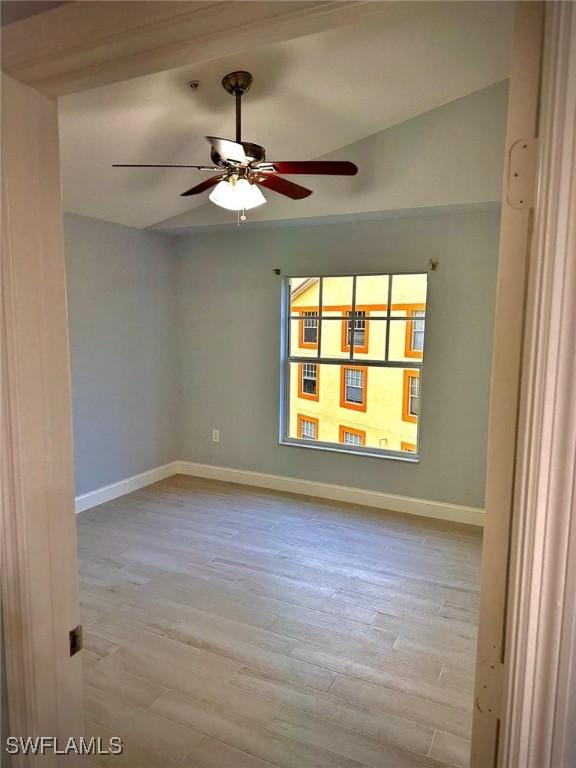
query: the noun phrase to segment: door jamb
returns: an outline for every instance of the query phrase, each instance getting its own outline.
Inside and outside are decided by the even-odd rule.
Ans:
[[[538,178],[539,193],[531,255],[517,453],[516,486],[513,522],[505,672],[505,694],[499,765],[514,768],[565,768],[576,763],[576,738],[574,731],[576,704],[576,607],[573,599],[576,592],[576,478],[576,359],[574,343],[576,336],[576,153],[576,2],[547,3],[541,115],[541,148]]]

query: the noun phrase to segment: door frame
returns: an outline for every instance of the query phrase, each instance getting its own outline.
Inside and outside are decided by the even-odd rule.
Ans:
[[[491,391],[491,412],[512,404],[514,428],[511,453],[494,475],[505,492],[487,512],[488,558],[491,554],[489,522],[503,511],[511,526],[500,526],[510,547],[494,546],[505,588],[497,617],[481,620],[481,631],[500,637],[495,668],[479,663],[477,675],[478,695],[485,683],[496,708],[487,730],[476,713],[473,737],[478,746],[472,767],[558,768],[558,757],[568,745],[568,687],[558,676],[576,643],[575,618],[566,599],[570,588],[576,592],[576,569],[568,561],[576,549],[575,534],[569,527],[576,424],[573,389],[564,384],[573,362],[570,341],[576,337],[576,314],[562,289],[562,277],[574,276],[576,209],[573,175],[570,185],[568,172],[574,172],[574,77],[576,38],[575,3],[546,3],[545,71],[538,194],[523,323],[512,351],[522,375]],[[4,29],[4,68],[15,80],[51,97],[151,71],[163,69],[221,54],[223,46],[284,39],[347,23],[361,14],[387,12],[384,3],[298,3],[228,3],[225,15],[221,3],[180,3],[178,15],[170,2],[142,3],[142,12],[126,19],[120,35],[113,3],[109,4],[110,18],[92,3],[70,3]],[[39,450],[69,433],[71,409],[68,364],[40,353],[36,360],[44,385],[55,392],[68,379],[66,402],[58,424],[44,422],[26,436]],[[21,489],[24,466],[9,425],[18,425],[19,413],[15,406],[16,382],[6,377],[2,435],[6,489]],[[15,665],[27,647],[27,701],[39,691],[49,699],[48,683],[38,670],[55,662],[38,646],[14,635],[5,645],[8,667]],[[38,604],[39,584],[29,577],[16,584],[3,578],[6,599],[22,609],[29,638],[39,626],[33,608]],[[62,209],[59,197],[42,222],[34,221],[24,197],[11,198],[9,216],[22,216],[41,241],[47,228],[56,233],[62,228]],[[51,503],[39,505],[36,520],[56,535],[45,563],[56,566],[56,558],[66,561],[69,574],[75,564],[74,543],[68,540],[60,548]],[[30,516],[8,496],[3,499],[4,532],[8,523],[22,532],[13,542],[22,554],[34,533]],[[59,519],[64,532],[73,527],[72,453],[65,447],[60,468],[68,485],[61,490],[65,503]],[[54,713],[62,734],[76,721],[81,707],[81,691],[73,687]],[[4,302],[5,341],[22,320],[22,304]],[[32,706],[17,720],[11,706],[12,723],[23,733],[37,733]],[[67,631],[54,599],[50,604],[50,632]],[[24,297],[32,301],[42,276],[30,272]],[[50,265],[53,279],[62,285],[66,275],[62,258]],[[42,477],[40,492],[53,501],[53,477]],[[14,675],[8,682],[9,706],[19,702]],[[27,351],[15,344],[11,349],[18,359],[3,362],[26,363]],[[259,18],[247,27],[244,14],[258,5]],[[49,350],[41,322],[36,315],[38,337],[45,352]],[[68,339],[62,326],[48,329],[61,344]],[[57,293],[60,317],[65,316],[65,293]],[[541,3],[520,3],[517,13],[524,14]],[[501,302],[517,288],[511,284],[500,295]],[[52,139],[51,158],[58,157],[57,137]],[[481,749],[488,737],[497,749]],[[556,403],[563,404],[561,424],[555,407]],[[18,256],[19,242],[12,242],[13,256]],[[46,45],[38,51],[39,34]],[[524,750],[529,738],[532,752]],[[555,686],[542,685],[554,678]]]
[[[487,448],[485,520],[481,574],[480,615],[477,650],[471,758],[472,768],[494,768],[497,762],[502,724],[502,692],[505,673],[506,619],[509,594],[509,565],[512,521],[518,513],[514,508],[517,444],[519,425],[518,403],[521,385],[527,278],[529,269],[533,218],[536,205],[536,169],[539,129],[540,84],[545,8],[542,2],[521,2],[516,4],[511,55],[505,150],[502,184],[499,253],[493,338],[489,424]]]
[[[554,2],[546,6],[546,13],[540,130],[539,187],[530,260],[519,416],[516,475],[511,542],[502,729],[498,765],[527,768],[567,768],[576,764],[576,605],[573,597],[576,592],[576,360],[574,340],[576,336],[576,87],[576,2]]]

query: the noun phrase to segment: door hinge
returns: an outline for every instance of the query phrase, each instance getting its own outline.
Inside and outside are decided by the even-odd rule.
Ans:
[[[538,138],[533,138],[517,140],[510,146],[506,197],[507,202],[512,208],[520,210],[534,207],[536,198],[536,184],[538,149]]]
[[[491,718],[496,719],[500,718],[503,679],[504,675],[504,666],[501,662],[494,660],[482,660],[479,665],[477,675],[478,681],[475,705],[478,710],[483,714]]]
[[[83,646],[83,633],[82,626],[78,624],[74,629],[70,630],[69,635],[69,641],[70,655],[71,657],[81,650]]]

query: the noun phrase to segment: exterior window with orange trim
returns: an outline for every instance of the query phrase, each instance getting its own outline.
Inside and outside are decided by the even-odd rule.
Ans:
[[[353,343],[355,352],[364,353],[368,353],[369,337],[369,323],[367,319],[369,315],[369,311],[365,309],[356,309],[353,322],[351,316],[352,310],[346,310],[343,314],[346,319],[342,323],[342,335],[341,350],[345,352],[349,352],[351,343]]]
[[[366,411],[367,405],[368,368],[365,366],[341,366],[341,373],[340,402],[340,407],[361,411]]]
[[[413,423],[417,423],[420,411],[420,371],[416,369],[404,370],[403,387],[403,393],[402,416],[404,421]]]
[[[339,441],[341,444],[355,446],[365,446],[366,442],[366,431],[347,426],[340,425],[339,430]]]
[[[298,414],[297,419],[297,430],[299,438],[313,441],[318,440],[319,424],[319,419],[311,416]]]
[[[423,306],[421,307],[416,306],[412,308],[407,309],[407,315],[410,319],[406,323],[405,350],[405,356],[414,359],[422,359],[423,355],[424,344],[425,310]]]
[[[320,369],[320,365],[313,363],[300,363],[298,367],[298,397],[301,398],[315,401],[319,401]]]
[[[299,347],[307,349],[317,349],[318,343],[318,308],[310,310],[302,311],[300,313],[302,318],[299,322]]]
[[[417,452],[417,448],[415,444],[410,442],[402,441],[401,440],[400,450],[403,452],[415,453]]]

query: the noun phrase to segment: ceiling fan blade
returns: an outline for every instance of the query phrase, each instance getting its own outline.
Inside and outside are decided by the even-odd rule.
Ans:
[[[265,178],[259,177],[257,183],[262,186],[293,199],[301,199],[307,197],[312,194],[312,190],[311,190],[275,175],[270,174],[263,177]]]
[[[217,184],[223,178],[222,174],[208,178],[199,184],[189,189],[179,196],[189,196],[199,194],[209,189]]]
[[[224,161],[230,160],[241,163],[247,163],[251,160],[246,154],[243,145],[240,143],[217,137],[205,136],[212,148],[213,154],[212,158],[216,163],[218,159],[213,156],[215,152],[217,157]]]
[[[218,170],[218,168],[213,166],[183,164],[160,164],[156,163],[148,164],[113,164],[112,167],[142,168],[191,168],[199,170]]]
[[[290,175],[295,174],[324,175],[334,175],[353,176],[357,174],[358,170],[357,166],[351,162],[345,161],[283,161],[279,162],[273,161],[272,163],[277,173]]]

